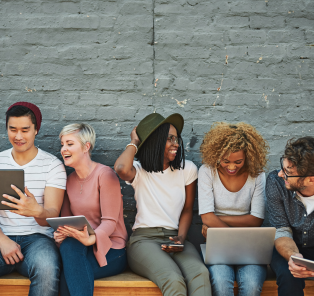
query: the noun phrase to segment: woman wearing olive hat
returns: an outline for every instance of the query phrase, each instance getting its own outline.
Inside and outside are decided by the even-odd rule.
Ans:
[[[197,168],[190,160],[184,160],[184,151],[181,134],[184,122],[181,114],[174,114],[166,118],[157,113],[153,113],[144,118],[131,132],[131,141],[117,160],[114,167],[119,176],[134,188],[137,207],[137,213],[133,229],[133,233],[127,246],[127,253],[129,265],[134,272],[148,278],[154,282],[166,296],[185,295],[211,295],[211,290],[208,271],[204,265],[198,253],[192,244],[185,240],[192,220],[197,176]],[[133,161],[136,154],[137,161]]]

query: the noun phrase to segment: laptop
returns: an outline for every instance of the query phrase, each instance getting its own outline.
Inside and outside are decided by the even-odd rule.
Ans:
[[[273,250],[276,228],[272,227],[243,227],[239,228],[232,227],[228,228],[208,228],[206,244],[202,244],[200,245],[205,264],[211,265],[218,264],[238,265],[259,264],[270,264]]]
[[[23,192],[24,192],[24,170],[20,169],[0,169],[0,210],[10,210],[14,209],[10,207],[2,204],[1,201],[5,201],[10,202],[9,200],[3,197],[3,194],[7,194],[14,197],[18,199],[20,199],[20,198],[16,192],[11,188],[11,184],[15,185],[17,187]]]

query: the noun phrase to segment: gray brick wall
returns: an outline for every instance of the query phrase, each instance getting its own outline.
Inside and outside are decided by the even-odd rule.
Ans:
[[[129,135],[133,126],[148,113],[155,111],[165,116],[178,111],[186,119],[183,135],[187,157],[200,166],[199,148],[203,135],[214,121],[245,121],[254,125],[270,143],[271,149],[269,170],[278,167],[278,159],[288,138],[314,134],[313,130],[314,52],[314,2],[310,0],[239,0],[229,1],[177,0],[128,0],[88,1],[83,0],[51,1],[29,0],[21,1],[1,0],[0,5],[0,101],[1,105],[0,120],[1,141],[0,150],[11,147],[6,139],[4,112],[9,105],[18,100],[26,100],[38,104],[44,116],[42,129],[36,141],[39,147],[59,156],[59,143],[57,136],[63,126],[72,122],[85,121],[93,125],[97,133],[97,143],[93,156],[95,160],[111,166],[129,141]],[[132,189],[121,183],[123,193],[126,222],[129,228],[135,215],[135,206]],[[200,218],[195,214],[191,231],[197,241],[201,238],[194,234],[200,230]]]

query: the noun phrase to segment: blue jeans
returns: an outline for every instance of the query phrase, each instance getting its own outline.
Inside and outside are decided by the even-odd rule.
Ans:
[[[61,296],[93,296],[94,286],[94,280],[104,277],[112,276],[123,272],[126,267],[127,261],[126,252],[125,248],[121,249],[110,249],[106,256],[107,262],[107,266],[100,267],[93,252],[93,246],[87,247],[74,238],[66,238],[61,244],[60,249],[63,265],[63,271],[61,272],[60,285],[60,292]]]
[[[233,296],[234,294],[233,287],[234,289],[234,281],[237,280],[238,286],[239,296],[259,296],[262,290],[263,284],[266,278],[267,269],[266,265],[209,265],[208,268],[210,273],[210,277],[212,288],[213,296]]]
[[[61,260],[59,252],[54,240],[42,234],[37,233],[35,234],[20,236],[7,236],[21,246],[21,251],[25,259],[13,265],[6,264],[1,254],[0,255],[0,276],[16,271],[24,276],[29,278],[31,282],[29,292],[29,296],[58,296],[59,281],[61,265]]]
[[[291,273],[288,268],[288,262],[279,254],[275,248],[274,249],[271,263],[271,267],[276,275],[277,282],[278,288],[278,296],[304,296],[303,290],[305,286],[305,281],[301,278],[295,278]],[[303,256],[303,257],[307,259],[314,260],[314,248],[304,248],[298,245],[299,251]]]

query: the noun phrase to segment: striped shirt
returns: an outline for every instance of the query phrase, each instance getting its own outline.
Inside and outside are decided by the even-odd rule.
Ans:
[[[53,187],[61,189],[66,189],[66,178],[67,180],[65,169],[63,163],[56,157],[38,148],[38,152],[35,158],[25,165],[21,166],[15,162],[12,156],[12,148],[0,153],[0,169],[23,169],[25,178],[25,186],[27,186],[29,190],[35,197],[38,203],[43,206],[44,204],[44,193],[45,187]],[[41,233],[51,237],[53,236],[53,229],[49,227],[39,225],[33,217],[26,217],[13,213],[8,210],[0,210],[0,228],[5,235],[27,235],[35,233]]]

